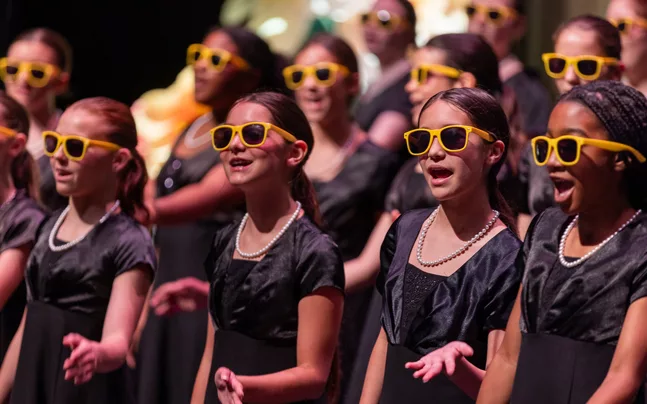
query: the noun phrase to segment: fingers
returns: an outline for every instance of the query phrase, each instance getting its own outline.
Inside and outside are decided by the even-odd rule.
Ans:
[[[67,346],[72,350],[77,346],[83,341],[85,340],[85,338],[79,334],[75,333],[71,333],[66,335],[63,339],[63,345]]]
[[[136,359],[134,354],[131,350],[127,355],[126,360],[127,366],[132,369],[135,369],[136,367]]]
[[[442,372],[443,368],[443,366],[441,362],[435,362],[435,363],[431,365],[426,373],[422,378],[422,383],[426,383],[433,378],[437,376]]]
[[[409,362],[405,364],[405,368],[414,370],[413,369],[417,370],[421,369],[425,366],[425,362],[422,360],[418,360],[420,361],[413,362]]]
[[[471,357],[474,353],[474,352],[471,346],[466,343],[462,342],[455,342],[451,344],[455,344],[454,347],[462,356],[467,357]]]
[[[64,376],[65,380],[74,380],[74,384],[80,384],[84,383],[88,381],[92,378],[95,369],[93,364],[85,364],[87,365],[72,368],[66,371]]]
[[[63,366],[65,370],[75,366],[81,366],[87,363],[94,362],[93,354],[91,345],[86,343],[77,346],[72,352],[69,358],[66,359]]]
[[[454,373],[456,365],[455,364],[455,357],[451,356],[452,355],[447,355],[444,360],[445,372],[448,376],[452,376]]]
[[[430,363],[424,363],[424,366],[420,369],[418,371],[414,372],[413,377],[415,378],[419,378],[426,374],[431,368],[432,364],[432,362],[428,362]]]
[[[242,385],[233,372],[231,372],[230,377],[230,386],[237,396],[242,399],[244,395],[243,387]]]

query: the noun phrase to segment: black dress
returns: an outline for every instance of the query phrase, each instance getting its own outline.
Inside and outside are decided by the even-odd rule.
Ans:
[[[48,240],[58,214],[44,224],[26,268],[27,304],[27,315],[15,380],[11,396],[11,404],[90,403],[134,403],[133,385],[128,376],[125,363],[119,370],[104,374],[97,374],[87,383],[77,386],[71,381],[64,380],[63,362],[71,353],[70,349],[62,344],[63,337],[70,333],[77,333],[91,340],[100,341],[113,283],[116,277],[138,266],[147,267],[152,277],[156,264],[154,247],[146,229],[124,214],[119,214],[111,217],[91,230],[83,240],[67,250],[55,252],[49,248]]]
[[[324,234],[306,217],[302,217],[290,226],[286,232],[259,262],[233,259],[237,225],[232,225],[216,233],[211,251],[204,267],[210,278],[210,312],[216,327],[213,355],[205,403],[218,403],[216,387],[213,381],[216,370],[224,365],[239,375],[261,375],[285,370],[296,366],[296,347],[298,320],[298,305],[300,300],[322,287],[334,287],[344,292],[343,263],[338,249],[332,240]],[[320,399],[308,402],[325,402],[325,396]]]
[[[532,137],[545,134],[547,127],[549,117],[552,110],[553,104],[550,93],[542,83],[540,78],[536,71],[527,67],[522,71],[509,78],[504,84],[509,87],[514,91],[518,105],[522,118],[522,129],[528,136]]]
[[[40,176],[39,180],[40,184],[40,198],[43,204],[51,213],[66,207],[68,203],[68,198],[64,197],[57,192],[56,188],[56,184],[53,172],[51,168],[50,158],[46,156],[42,156],[37,161]]]
[[[359,256],[367,241],[384,206],[385,196],[392,178],[396,173],[398,161],[395,155],[368,141],[360,145],[356,151],[349,157],[339,174],[328,182],[313,181],[325,229],[339,247],[343,260],[347,261]],[[370,334],[374,334],[373,339],[379,330],[379,318],[376,313],[372,322],[368,313],[373,292],[373,287],[348,296],[345,303],[341,335],[341,357],[342,375],[341,394],[343,402],[356,402],[360,399],[347,401],[347,388],[362,381],[354,382],[351,378],[361,373],[361,368],[366,369],[370,355],[370,350],[361,358],[357,359],[365,326],[371,328]],[[354,370],[356,360],[361,361],[360,371]]]
[[[396,210],[402,213],[417,209],[422,209],[436,207],[439,203],[434,197],[423,173],[416,170],[418,166],[419,162],[418,158],[412,158],[404,164],[396,176],[386,197],[385,204],[385,212],[389,213]]]
[[[558,209],[549,209],[536,218],[530,228],[523,249],[518,258],[518,265],[525,270],[521,300],[521,322],[522,342],[511,399],[512,403],[532,404],[537,403],[574,404],[585,403],[595,392],[607,374],[629,306],[635,301],[647,296],[647,259],[645,255],[645,246],[647,242],[647,215],[643,213],[602,248],[578,266],[571,268],[564,267],[559,261],[557,252],[560,238],[571,219]],[[640,392],[635,402],[644,403],[644,394]]]
[[[143,404],[151,403],[160,404],[186,404],[191,398],[194,382],[202,356],[207,330],[206,325],[207,309],[176,316],[158,316],[151,310],[141,339],[137,370],[139,382],[137,387],[139,402]],[[194,277],[206,281],[206,275],[203,269],[204,261],[209,253],[215,232],[241,215],[233,210],[229,212],[218,212],[201,220],[185,224],[158,226],[155,236],[155,243],[159,253],[159,267],[154,284],[154,289],[165,283],[185,277]],[[213,167],[220,163],[220,156],[211,147],[189,158],[182,158],[172,155],[162,168],[157,179],[157,196],[162,197],[172,194],[186,186],[200,182]],[[176,145],[184,139],[185,131],[177,140]]]
[[[36,241],[38,230],[46,217],[42,209],[33,199],[29,198],[24,190],[18,190],[15,197],[0,209],[0,255],[7,250],[19,248],[25,246],[32,246]],[[24,281],[18,287],[7,301],[0,312],[0,361],[4,360],[4,356],[21,321],[26,301],[26,291]]]
[[[382,324],[389,343],[380,403],[409,403],[426,402],[433,396],[433,403],[471,403],[475,402],[443,375],[439,375],[427,384],[413,378],[413,372],[404,368],[406,362],[413,361],[453,341],[464,341],[474,349],[474,356],[468,359],[477,367],[484,369],[486,365],[488,332],[505,328],[517,294],[522,274],[514,264],[522,243],[508,228],[494,236],[461,267],[449,277],[443,277],[426,273],[409,263],[410,252],[415,246],[419,231],[433,209],[413,211],[403,215],[394,223],[385,238],[381,252],[381,271],[378,278],[377,287],[383,297]]]

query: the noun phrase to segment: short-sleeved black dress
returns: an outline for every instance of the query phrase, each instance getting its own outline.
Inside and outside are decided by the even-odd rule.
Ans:
[[[511,399],[512,403],[533,404],[537,403],[576,404],[587,402],[601,384],[607,374],[629,306],[635,301],[647,296],[647,215],[643,213],[597,252],[574,268],[563,267],[558,258],[559,241],[571,219],[558,209],[554,208],[545,211],[532,222],[518,263],[525,266],[521,304],[521,322],[522,342]],[[644,403],[644,394],[640,391],[635,403]]]
[[[419,231],[433,209],[411,211],[401,216],[392,226],[384,240],[381,252],[381,271],[378,278],[377,287],[383,297],[382,324],[389,342],[380,404],[429,402],[458,404],[475,402],[445,376],[440,375],[425,384],[413,377],[413,371],[404,368],[406,362],[413,361],[453,341],[464,341],[474,349],[474,356],[468,359],[477,367],[484,369],[486,362],[488,333],[493,330],[505,328],[520,285],[522,273],[514,264],[522,242],[509,229],[503,230],[492,238],[461,267],[448,277],[427,273],[409,263],[410,252],[415,246]]]
[[[344,276],[342,259],[337,247],[331,239],[320,231],[305,215],[293,223],[286,232],[260,261],[233,259],[236,232],[239,225],[232,225],[219,231],[214,239],[213,247],[205,265],[211,283],[209,309],[216,328],[212,362],[205,403],[218,403],[217,392],[213,379],[218,367],[228,367],[238,375],[262,375],[288,369],[296,366],[296,346],[298,323],[298,305],[300,300],[322,287],[332,287],[344,291]],[[325,402],[325,395],[319,400],[302,402]]]
[[[117,214],[93,228],[81,242],[64,251],[55,252],[50,249],[48,239],[59,215],[55,215],[44,224],[28,263],[26,271],[27,300],[27,315],[15,380],[11,396],[11,404],[92,403],[134,403],[133,381],[128,377],[125,364],[118,370],[104,374],[95,374],[89,382],[78,386],[64,379],[63,361],[71,354],[70,349],[62,344],[63,337],[70,333],[77,333],[91,340],[100,341],[113,283],[116,277],[136,267],[145,267],[150,273],[151,279],[156,266],[155,250],[147,230],[125,214]],[[65,244],[59,240],[56,245]]]
[[[24,190],[18,190],[14,198],[0,208],[0,255],[5,251],[26,246],[31,246],[35,244],[38,231],[46,216],[43,210],[33,199],[29,198]],[[2,360],[21,321],[26,301],[26,292],[24,282],[22,282],[5,304],[0,313],[0,360]]]

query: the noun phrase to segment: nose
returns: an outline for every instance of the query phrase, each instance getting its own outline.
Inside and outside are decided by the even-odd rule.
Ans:
[[[56,160],[56,161],[60,163],[67,162],[67,157],[64,152],[64,146],[62,143],[55,152],[52,158]]]
[[[434,137],[432,140],[432,144],[428,153],[428,157],[434,161],[438,161],[442,160],[446,156],[446,152],[445,151],[442,147],[438,138]]]
[[[564,79],[565,81],[573,86],[579,85],[581,80],[580,79],[577,75],[573,66],[568,66],[567,69]]]
[[[315,78],[313,74],[308,73],[304,72],[304,76],[303,83],[302,85],[304,89],[313,90],[317,89],[318,87],[318,83]]]
[[[405,91],[410,94],[411,94],[417,89],[418,85],[417,81],[412,78],[411,77],[405,86]]]
[[[557,153],[555,149],[552,149],[548,158],[548,161],[546,165],[549,171],[557,171],[564,168],[560,162],[557,157]]]
[[[244,151],[246,147],[245,146],[242,142],[241,139],[242,134],[239,132],[234,132],[233,137],[229,146],[229,150],[233,152],[240,152]]]

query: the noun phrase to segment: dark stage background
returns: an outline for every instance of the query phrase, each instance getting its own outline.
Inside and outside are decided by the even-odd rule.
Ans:
[[[60,100],[61,108],[80,98],[102,95],[130,104],[146,91],[169,86],[185,64],[186,49],[189,44],[200,41],[208,28],[218,23],[222,0],[0,0],[0,57],[4,56],[11,41],[21,32],[29,28],[44,26],[56,30],[65,36],[71,44],[74,53],[70,95]]]

